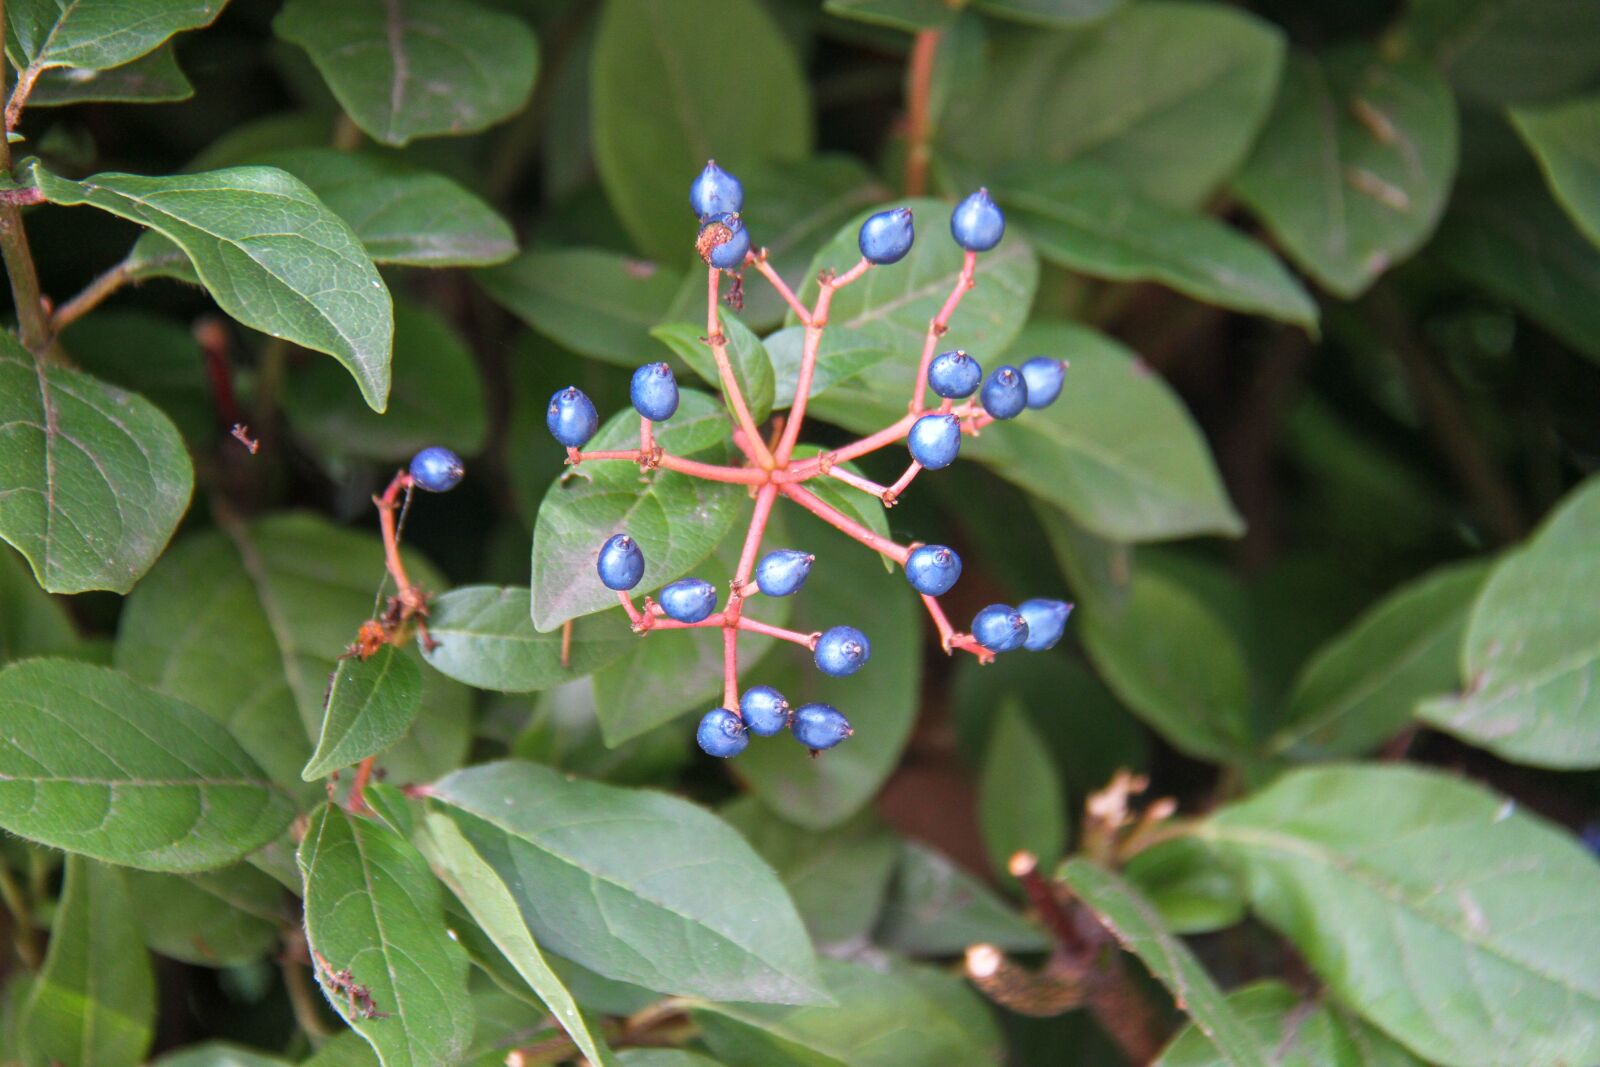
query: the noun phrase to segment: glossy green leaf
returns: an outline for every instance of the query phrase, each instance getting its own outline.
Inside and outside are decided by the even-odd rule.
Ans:
[[[365,133],[385,144],[399,146],[419,137],[469,134],[485,129],[521,111],[532,90],[538,67],[538,44],[523,19],[464,0],[347,0],[331,8],[314,0],[289,0],[272,24],[277,35],[305,49],[344,110]]]
[[[999,18],[1050,28],[1070,28],[1102,18],[1120,7],[1124,0],[976,0],[974,6],[981,12]]]
[[[50,592],[72,593],[101,588],[125,594],[156,560],[188,506],[194,475],[186,448],[172,424],[151,402],[79,372],[35,360],[8,334],[0,338],[0,480],[0,536],[27,556],[38,584]]]
[[[354,655],[341,660],[329,685],[325,716],[315,751],[302,772],[303,780],[314,783],[332,772],[380,753],[404,736],[421,708],[422,675],[415,661],[391,645],[385,645],[369,658]]]
[[[1041,929],[1027,922],[985,884],[930,847],[908,840],[901,843],[899,862],[875,937],[879,943],[912,956],[955,956],[976,942],[986,942],[1008,951],[1031,952],[1044,951],[1052,942]]]
[[[202,966],[221,967],[247,963],[264,958],[279,944],[281,928],[291,920],[284,890],[273,878],[245,864],[186,876],[131,870],[124,872],[125,884],[147,947],[170,958]]]
[[[441,888],[419,853],[394,831],[328,804],[313,812],[297,857],[305,885],[305,928],[308,945],[321,957],[313,971],[332,1007],[372,1045],[384,1067],[427,1067],[454,1062],[472,1038],[473,1016],[467,993],[468,957],[445,929]],[[356,1002],[328,970],[328,966],[369,990],[370,1004]]]
[[[1465,95],[1494,103],[1555,99],[1583,89],[1600,73],[1600,7],[1586,0],[1409,0],[1398,42],[1446,71],[1455,87]]]
[[[1248,799],[1224,809],[1202,826],[1199,835],[1244,872],[1255,912],[1290,941],[1337,996],[1429,1062],[1478,1067],[1515,1063],[1538,1067],[1594,1061],[1600,1052],[1600,958],[1590,950],[1600,896],[1600,867],[1580,844],[1505,799],[1441,773],[1395,765],[1295,770]]]
[[[943,29],[953,21],[958,12],[952,5],[942,0],[824,0],[823,9],[826,13],[848,19],[912,32]]]
[[[745,164],[764,158],[788,160],[804,157],[811,144],[809,101],[802,71],[786,40],[758,0],[620,0],[606,5],[600,19],[591,72],[595,160],[610,203],[637,245],[647,254],[670,265],[694,262],[695,220],[686,200],[689,184],[712,157],[737,174]],[[737,47],[719,48],[707,40],[710,27],[716,40],[738,43]]]
[[[621,612],[607,613],[595,619],[575,622],[569,661],[562,665],[562,632],[541,633],[533,628],[528,609],[528,589],[511,587],[466,586],[441,595],[430,604],[429,631],[435,645],[422,651],[428,662],[443,674],[479,688],[510,692],[527,692],[545,689],[590,674],[629,650],[637,640]]]
[[[1233,184],[1239,197],[1267,226],[1292,259],[1330,291],[1346,299],[1359,295],[1382,273],[1411,255],[1433,232],[1445,205],[1457,164],[1457,128],[1454,100],[1442,76],[1421,62],[1386,62],[1364,46],[1335,51],[1322,60],[1299,52],[1291,55],[1275,107],[1250,159]]]
[[[131,18],[125,0],[14,0],[6,5],[6,54],[24,77],[54,67],[70,67],[88,70],[104,70],[124,65],[152,51],[176,33],[209,25],[228,0],[141,0],[137,18]]]
[[[62,106],[84,102],[157,103],[186,100],[193,95],[194,89],[177,62],[174,50],[168,44],[129,63],[109,69],[70,67],[49,68],[40,75],[27,101],[30,107]]]
[[[1497,564],[1476,599],[1461,650],[1461,677],[1467,687],[1459,696],[1426,703],[1419,710],[1425,721],[1512,761],[1558,768],[1600,767],[1600,618],[1600,604],[1592,594],[1600,577],[1600,478],[1591,478],[1570,494],[1526,545]]]
[[[1422,1063],[1377,1030],[1335,1005],[1318,1001],[1306,1001],[1281,982],[1269,980],[1243,987],[1228,995],[1227,1003],[1244,1027],[1253,1033],[1261,1047],[1276,1050],[1272,1062],[1279,1067],[1420,1067]],[[1198,1028],[1190,1023],[1175,1038],[1152,1067],[1223,1067],[1227,1063]]]
[[[218,414],[209,387],[204,355],[189,326],[180,319],[160,316],[149,312],[104,307],[70,325],[61,335],[61,341],[77,368],[101,380],[144,397],[162,410],[192,446],[201,447],[213,441],[218,431]]]
[[[1136,890],[1144,896],[1160,915],[1162,922],[1175,934],[1209,933],[1235,925],[1244,919],[1246,910],[1245,890],[1239,878],[1206,847],[1190,838],[1177,837],[1161,842],[1137,853],[1124,868],[1123,874]]]
[[[136,1067],[153,1039],[156,1010],[155,981],[119,871],[78,856],[68,856],[61,901],[53,923],[48,955],[17,1015],[18,1041],[24,1067]]]
[[[8,550],[0,549],[0,664],[33,656],[68,654],[80,643],[75,627],[64,606],[40,589],[21,558]]]
[[[823,333],[814,367],[809,399],[817,397],[836,385],[846,382],[893,355],[890,349],[863,333],[837,326],[832,326]],[[763,343],[775,377],[775,408],[788,408],[794,403],[803,351],[805,329],[797,325],[783,328],[765,338]]]
[[[773,368],[761,340],[735,316],[719,308],[719,314],[733,376],[757,425],[764,422],[772,410],[775,386]],[[720,375],[710,347],[702,338],[706,336],[704,327],[676,321],[651,330],[651,336],[663,343],[690,366],[702,379],[720,392]]]
[[[499,762],[457,771],[429,787],[471,844],[508,887],[538,943],[609,977],[676,994],[775,1003],[813,1003],[825,998],[802,922],[775,875],[735,831],[699,808],[671,796],[570,779],[552,769],[529,763]]]
[[[1595,147],[1600,141],[1600,98],[1586,97],[1546,107],[1515,108],[1510,111],[1511,121],[1538,159],[1552,191],[1577,226],[1594,243],[1600,246],[1600,158]]]
[[[0,742],[0,826],[29,840],[111,862],[158,871],[195,871],[229,864],[278,836],[294,815],[293,805],[220,725],[190,706],[141,685],[117,671],[67,660],[37,659],[20,662],[0,671],[0,717],[8,726]]]
[[[996,873],[1006,872],[1010,857],[1021,849],[1034,853],[1043,869],[1052,869],[1060,858],[1066,843],[1066,800],[1059,776],[1044,743],[1017,702],[1005,703],[986,752],[979,781],[978,816],[983,840]]]

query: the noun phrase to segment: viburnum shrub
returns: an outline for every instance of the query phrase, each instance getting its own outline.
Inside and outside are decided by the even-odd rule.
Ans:
[[[1096,0],[2,0],[0,250],[12,300],[0,354],[0,1067],[538,1067],[1112,1067],[1586,1067],[1600,1062],[1600,318],[1600,15],[1590,0],[1412,0],[1396,5]]]

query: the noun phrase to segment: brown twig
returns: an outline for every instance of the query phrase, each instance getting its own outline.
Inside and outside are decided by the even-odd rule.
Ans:
[[[925,192],[930,158],[931,120],[931,89],[936,57],[942,35],[940,30],[922,30],[916,34],[911,54],[907,78],[908,117],[907,124],[907,146],[905,166],[905,191],[907,196],[921,196]]]

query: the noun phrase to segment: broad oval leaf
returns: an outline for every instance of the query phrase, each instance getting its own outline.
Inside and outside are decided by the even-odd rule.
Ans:
[[[151,52],[176,33],[211,24],[228,0],[141,0],[136,17],[131,17],[125,0],[14,0],[6,5],[6,52],[25,77],[57,66],[99,71],[120,66]]]
[[[735,316],[719,308],[718,315],[732,373],[755,422],[759,425],[770,415],[773,407],[775,386],[773,367],[761,340]],[[703,327],[675,321],[652,329],[651,336],[662,342],[692,368],[705,381],[721,391],[720,375]]]
[[[1496,104],[1560,98],[1586,88],[1600,72],[1600,5],[1568,0],[1409,0],[1394,42],[1447,72],[1454,87],[1466,96]]]
[[[51,68],[41,74],[28,98],[29,107],[62,106],[85,102],[148,103],[174,102],[190,98],[195,90],[177,62],[174,50],[170,45],[164,45],[132,62],[111,69],[101,70],[77,67]]]
[[[846,382],[891,356],[891,350],[864,334],[839,326],[830,326],[823,334],[815,361],[809,398],[815,398],[836,385]],[[787,408],[794,404],[806,331],[804,327],[796,325],[783,328],[763,340],[775,379],[774,407]]]
[[[1253,1033],[1261,1047],[1274,1050],[1273,1067],[1423,1067],[1422,1063],[1390,1039],[1334,1003],[1304,1000],[1287,986],[1273,979],[1243,987],[1229,994],[1225,1001],[1246,1029]],[[1225,1067],[1226,1063],[1200,1029],[1192,1023],[1181,1030],[1151,1067]]]
[[[996,874],[1007,872],[1009,859],[1020,849],[1034,853],[1043,869],[1053,869],[1067,844],[1066,800],[1060,779],[1046,746],[1015,699],[1002,706],[993,736],[989,740],[979,780],[978,817],[984,843]]]
[[[956,17],[959,11],[943,0],[824,0],[823,9],[826,13],[847,19],[913,32],[945,29]]]
[[[19,556],[0,548],[0,665],[32,656],[70,655],[80,643],[74,623],[63,605],[39,588]]]
[[[1051,28],[1070,28],[1102,18],[1120,7],[1124,0],[976,0],[974,6],[983,13],[999,18]]]
[[[874,939],[881,944],[912,956],[946,957],[958,954],[971,944],[985,942],[1007,951],[1036,952],[1048,950],[1051,940],[1039,927],[1032,925],[974,875],[967,873],[945,856],[915,841],[903,840],[898,866]]]
[[[1238,924],[1246,917],[1245,889],[1232,870],[1220,862],[1210,849],[1191,838],[1179,837],[1163,841],[1140,851],[1126,864],[1123,874],[1160,914],[1163,922],[1175,933],[1188,935],[1213,932]]]
[[[1600,138],[1600,98],[1585,97],[1542,108],[1515,108],[1510,111],[1511,121],[1540,162],[1552,192],[1581,231],[1596,245],[1600,245],[1600,160],[1595,157],[1593,147]]]
[[[243,1048],[224,1042],[208,1042],[165,1055],[152,1063],[151,1067],[292,1067],[290,1061]]]
[[[548,688],[590,674],[625,653],[639,638],[632,633],[622,613],[608,613],[591,620],[575,621],[568,663],[562,664],[563,635],[559,632],[542,633],[534,629],[529,614],[529,591],[522,587],[468,586],[452,590],[431,601],[428,625],[434,644],[423,649],[423,655],[433,667],[448,676],[478,688],[508,692],[529,692]]]
[[[77,368],[103,381],[138,394],[158,406],[173,422],[182,436],[197,452],[210,447],[218,434],[218,416],[207,378],[205,358],[189,324],[178,318],[160,316],[150,311],[101,308],[75,322],[62,332],[61,341]]]
[[[124,872],[124,880],[147,947],[170,958],[202,966],[221,967],[246,964],[264,957],[279,943],[282,929],[292,921],[283,887],[271,877],[246,863],[190,876],[131,870]]]
[[[369,658],[349,656],[340,662],[328,689],[325,716],[317,746],[301,775],[308,783],[381,752],[404,736],[421,708],[422,676],[415,661],[387,643]]]
[[[221,725],[189,705],[141,685],[117,671],[78,662],[44,659],[23,661],[0,671],[0,718],[6,725],[0,740],[0,826],[29,840],[111,862],[156,871],[196,871],[230,864],[275,838],[292,820],[295,807]]]

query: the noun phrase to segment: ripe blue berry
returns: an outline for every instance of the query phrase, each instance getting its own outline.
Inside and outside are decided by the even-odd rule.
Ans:
[[[1028,387],[1026,379],[1015,367],[1004,365],[993,371],[983,385],[980,397],[981,405],[994,419],[1010,419],[1021,413],[1028,405]]]
[[[982,368],[978,361],[960,349],[939,354],[930,364],[928,375],[928,384],[940,397],[956,399],[970,396],[978,387],[982,378]]]
[[[1017,610],[1027,622],[1028,632],[1023,646],[1030,651],[1042,651],[1053,647],[1062,636],[1066,622],[1073,608],[1072,603],[1051,599],[1031,599],[1022,603]]]
[[[744,693],[740,703],[740,711],[746,727],[750,733],[764,737],[773,736],[789,725],[791,708],[785,697],[773,687],[759,685],[750,688]]]
[[[711,217],[702,227],[697,238],[697,251],[708,264],[723,270],[733,271],[741,268],[751,247],[751,237],[739,214],[727,213]]]
[[[634,540],[626,533],[619,533],[608,539],[601,547],[597,561],[597,570],[602,582],[611,590],[626,591],[636,586],[642,577],[645,563],[642,551]]]
[[[852,626],[841,625],[833,627],[821,635],[815,650],[815,664],[824,673],[837,677],[849,676],[859,670],[870,659],[871,647],[866,635]]]
[[[1007,652],[1023,646],[1028,636],[1029,626],[1025,617],[1015,608],[1001,604],[992,604],[977,612],[972,624],[972,636],[985,648],[994,653]]]
[[[939,596],[951,589],[961,574],[962,566],[960,558],[952,549],[942,545],[923,545],[911,551],[904,566],[906,578],[917,592],[930,596]]]
[[[413,482],[422,489],[433,492],[445,492],[454,488],[464,477],[464,466],[458,455],[449,449],[441,446],[432,446],[419,451],[411,461],[409,469]]]
[[[780,549],[767,554],[757,565],[755,574],[758,586],[763,594],[776,597],[788,596],[797,592],[805,583],[815,559],[814,555],[795,549]]]
[[[743,195],[742,184],[736,177],[718,167],[714,160],[710,160],[704,169],[690,185],[689,202],[698,219],[705,220],[711,216],[742,211]]]
[[[959,418],[953,414],[926,414],[915,422],[908,433],[907,444],[912,456],[923,468],[931,470],[943,469],[953,463],[959,452],[961,440],[961,428]]]
[[[874,214],[863,223],[859,231],[858,244],[863,257],[875,264],[882,265],[892,264],[903,258],[911,248],[914,238],[913,219],[911,209],[899,208]]]
[[[669,365],[664,362],[642,365],[634,372],[630,384],[630,397],[634,406],[641,416],[654,422],[666,421],[675,413],[679,405],[679,392],[675,377]]]
[[[730,758],[739,754],[748,746],[749,738],[745,725],[735,713],[725,708],[717,708],[707,712],[698,725],[696,739],[699,747],[709,755],[719,758]]]
[[[597,412],[593,403],[582,391],[572,385],[557,392],[551,398],[547,412],[547,427],[558,442],[569,448],[580,448],[590,440],[597,431],[599,423]]]
[[[699,579],[687,578],[670,583],[659,592],[659,602],[667,617],[686,623],[698,623],[709,617],[717,607],[718,595],[716,588],[709,582]]]
[[[955,207],[951,215],[950,224],[952,236],[961,247],[970,251],[981,252],[994,248],[1004,235],[1005,221],[1002,211],[994,202],[985,188],[981,188],[976,192],[971,194]]]
[[[1025,361],[1020,369],[1027,388],[1027,408],[1040,409],[1047,407],[1056,400],[1062,389],[1067,362],[1052,357],[1036,356]]]
[[[854,733],[848,721],[838,710],[827,704],[811,703],[802,706],[794,711],[791,730],[795,738],[812,751],[822,751],[833,747]]]

